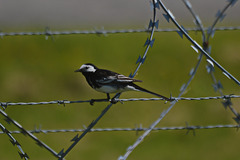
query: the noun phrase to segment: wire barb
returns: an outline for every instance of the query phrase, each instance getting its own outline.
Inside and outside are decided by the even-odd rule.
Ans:
[[[22,133],[25,135],[27,135],[35,141],[39,146],[43,147],[51,153],[56,157],[58,157],[57,153],[52,149],[44,143],[42,142],[35,136],[31,133],[26,130],[17,122],[8,116],[4,111],[0,109],[0,114],[2,114],[5,118],[5,120],[9,123],[10,123],[14,125],[21,130],[21,134]]]
[[[7,107],[8,105],[8,102],[0,102],[0,104],[4,111]]]
[[[0,122],[0,128],[2,131],[2,133],[5,133],[10,139],[10,141],[13,145],[18,147],[19,151],[18,152],[22,160],[23,157],[25,160],[27,160],[29,159],[29,157],[23,150],[20,144],[12,135],[10,131],[8,131]]]

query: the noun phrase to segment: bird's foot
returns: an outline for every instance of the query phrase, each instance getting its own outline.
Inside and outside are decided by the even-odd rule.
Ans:
[[[118,102],[115,98],[111,98],[113,99],[110,99],[110,101],[112,104],[116,104]]]
[[[91,99],[90,101],[90,105],[92,105],[93,106],[95,101],[97,101],[95,99]]]
[[[173,96],[172,98],[172,94],[170,94],[170,98],[166,99],[167,101],[172,102],[175,100],[176,100]]]

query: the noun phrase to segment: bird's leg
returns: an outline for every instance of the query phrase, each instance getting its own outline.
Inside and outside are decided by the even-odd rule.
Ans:
[[[110,95],[111,94],[107,93],[107,99],[110,100]]]

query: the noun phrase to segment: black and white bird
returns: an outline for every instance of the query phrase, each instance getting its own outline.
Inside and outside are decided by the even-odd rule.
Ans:
[[[172,99],[147,90],[135,84],[134,82],[143,82],[140,80],[134,79],[112,71],[98,68],[94,65],[90,63],[87,63],[82,65],[79,69],[75,70],[75,72],[81,72],[85,77],[88,83],[91,87],[97,91],[102,92],[107,94],[107,99],[110,100],[110,98],[109,94],[112,93],[119,93],[127,91],[140,91],[152,94],[153,95],[160,97],[166,100],[167,101],[172,101]]]

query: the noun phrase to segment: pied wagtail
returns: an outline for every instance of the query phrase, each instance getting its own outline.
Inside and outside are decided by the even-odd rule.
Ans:
[[[174,99],[169,98],[147,90],[139,86],[132,82],[143,82],[140,80],[134,79],[112,71],[98,68],[94,65],[90,63],[87,63],[82,65],[79,69],[75,70],[75,72],[81,72],[85,77],[88,83],[91,87],[97,91],[102,92],[107,94],[107,100],[111,100],[113,104],[115,96],[111,99],[110,98],[109,94],[112,93],[119,93],[127,91],[139,91],[146,92],[151,94],[162,98],[168,101],[172,101]],[[90,103],[92,105],[94,101],[99,101],[104,100],[106,99],[92,99]]]

